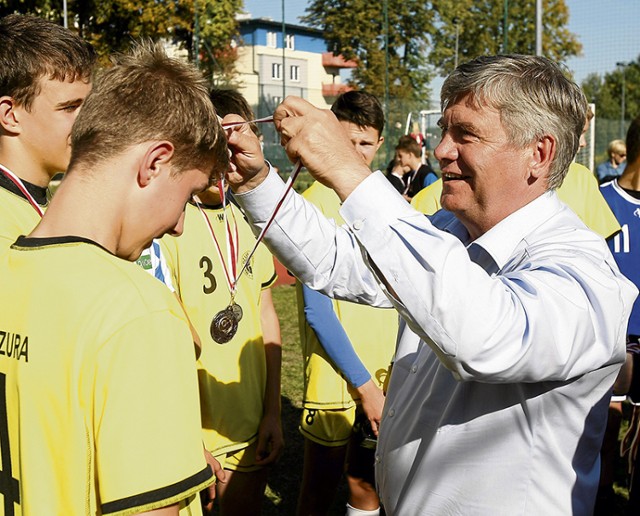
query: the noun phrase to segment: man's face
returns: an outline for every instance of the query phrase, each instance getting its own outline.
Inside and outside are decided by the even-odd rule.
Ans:
[[[442,129],[442,138],[434,153],[440,164],[443,180],[442,207],[454,213],[466,227],[472,238],[476,238],[544,191],[544,185],[535,185],[541,191],[532,197],[531,187],[528,183],[532,152],[529,146],[519,149],[509,142],[498,111],[485,105],[478,107],[468,101],[466,96],[446,109],[439,123]]]
[[[42,78],[40,82],[40,92],[34,99],[28,111],[22,106],[16,107],[21,127],[21,137],[24,141],[25,151],[29,153],[29,160],[40,169],[36,173],[40,171],[52,178],[56,173],[65,171],[69,163],[71,150],[70,145],[70,135],[72,126],[79,111],[80,107],[91,88],[91,83],[78,80],[72,82],[53,80]]]
[[[363,128],[349,121],[340,121],[341,125],[343,126],[356,150],[366,164],[370,167],[377,151],[385,139],[381,137],[376,129],[370,126]]]

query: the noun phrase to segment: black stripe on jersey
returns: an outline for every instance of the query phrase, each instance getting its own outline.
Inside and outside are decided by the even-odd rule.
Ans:
[[[94,241],[84,237],[74,236],[37,237],[18,236],[18,238],[12,247],[21,248],[36,248],[61,244],[74,243],[85,243],[97,246],[110,254],[114,254],[100,244]]]
[[[263,289],[263,290],[270,287],[276,282],[277,278],[277,274],[275,271],[274,273],[270,279],[266,282],[261,284],[261,289]]]
[[[102,504],[101,508],[103,513],[107,514],[147,505],[174,497],[184,492],[209,480],[214,474],[208,464],[202,471],[188,478],[169,486],[164,487],[118,500]]]

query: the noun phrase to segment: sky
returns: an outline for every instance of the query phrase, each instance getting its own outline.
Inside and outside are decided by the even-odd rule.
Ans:
[[[582,56],[569,59],[566,64],[574,74],[574,78],[579,84],[590,73],[596,72],[602,74],[613,71],[616,67],[616,63],[636,60],[640,55],[640,0],[565,0],[570,12],[568,29],[577,35],[583,46]],[[263,17],[270,17],[274,20],[281,21],[283,0],[244,0],[245,8],[254,18]],[[284,0],[286,22],[299,24],[298,18],[304,14],[305,9],[309,2],[305,0]],[[443,80],[437,78],[430,86],[437,93]]]

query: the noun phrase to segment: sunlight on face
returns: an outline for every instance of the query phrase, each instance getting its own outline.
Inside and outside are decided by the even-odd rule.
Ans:
[[[368,126],[363,128],[349,121],[340,121],[341,125],[343,126],[356,150],[368,167],[371,166],[376,153],[384,140],[375,128]]]

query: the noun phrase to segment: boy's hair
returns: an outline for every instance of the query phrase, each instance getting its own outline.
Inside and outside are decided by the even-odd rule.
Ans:
[[[332,112],[334,113],[339,121],[345,121],[350,122],[361,128],[371,127],[377,130],[380,137],[384,128],[384,114],[381,104],[375,96],[366,92],[354,90],[341,94],[335,101],[331,107]]]
[[[624,140],[620,139],[615,139],[608,143],[607,151],[610,158],[614,153],[619,154],[624,154],[626,151],[626,145]]]
[[[414,138],[409,135],[404,135],[399,138],[398,143],[395,148],[396,151],[403,151],[412,154],[416,157],[421,157],[422,153],[422,149],[420,145]]]
[[[627,162],[632,165],[640,156],[640,116],[637,116],[631,123],[627,132],[626,139]]]
[[[34,99],[40,93],[40,80],[44,78],[53,80],[68,81],[81,80],[89,83],[96,59],[96,55],[91,45],[69,30],[46,20],[30,15],[12,14],[0,19],[0,96],[11,96],[17,104],[28,110]]]
[[[255,117],[253,111],[244,96],[236,90],[213,88],[210,91],[210,98],[218,115],[222,118],[229,114],[235,114],[239,115],[245,120],[253,120]],[[252,131],[258,136],[261,134],[256,124],[250,123],[249,125]]]
[[[72,129],[71,138],[72,154],[69,167],[70,173],[78,165],[89,167],[118,155],[131,146],[154,140],[166,140],[174,145],[175,151],[171,161],[172,173],[178,173],[193,168],[220,174],[226,171],[229,163],[225,136],[209,97],[206,83],[201,73],[190,64],[167,56],[161,45],[146,42],[136,44],[129,53],[116,57],[114,66],[105,70],[97,77],[92,90],[85,100]]]

